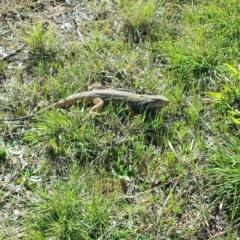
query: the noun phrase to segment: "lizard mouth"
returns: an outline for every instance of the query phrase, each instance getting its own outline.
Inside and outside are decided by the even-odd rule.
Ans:
[[[155,102],[149,101],[151,102],[146,102],[143,104],[139,106],[139,108],[140,112],[145,111],[149,112],[158,110],[163,109],[161,108],[168,104],[168,102],[164,102],[160,101]]]

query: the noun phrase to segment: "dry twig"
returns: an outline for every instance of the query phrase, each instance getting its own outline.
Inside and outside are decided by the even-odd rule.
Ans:
[[[5,61],[9,59],[11,57],[15,55],[22,50],[25,45],[24,43],[23,45],[22,45],[14,51],[10,53],[4,57],[0,58],[0,61]]]

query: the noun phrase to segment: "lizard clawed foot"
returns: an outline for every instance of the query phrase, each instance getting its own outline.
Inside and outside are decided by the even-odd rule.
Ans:
[[[96,97],[98,98],[94,98],[93,101],[94,105],[90,111],[90,114],[94,117],[100,114],[97,112],[100,111],[102,108],[104,104],[104,101],[100,98]]]

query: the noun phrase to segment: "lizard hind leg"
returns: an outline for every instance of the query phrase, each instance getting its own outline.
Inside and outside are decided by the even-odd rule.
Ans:
[[[98,113],[102,108],[104,104],[104,101],[100,98],[94,98],[93,100],[94,106],[91,108],[90,113],[93,117],[94,116],[98,115]]]

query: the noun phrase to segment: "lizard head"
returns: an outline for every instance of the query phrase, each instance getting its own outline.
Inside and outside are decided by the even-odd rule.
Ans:
[[[165,106],[169,103],[169,101],[166,97],[158,95],[141,95],[141,99],[134,104],[130,104],[130,107],[135,111],[149,111],[149,112],[158,110]]]
[[[147,107],[145,108],[149,111],[154,111],[160,109],[164,106],[166,106],[169,102],[169,101],[166,97],[158,95],[147,95],[147,97],[143,103],[142,103],[144,108]]]

